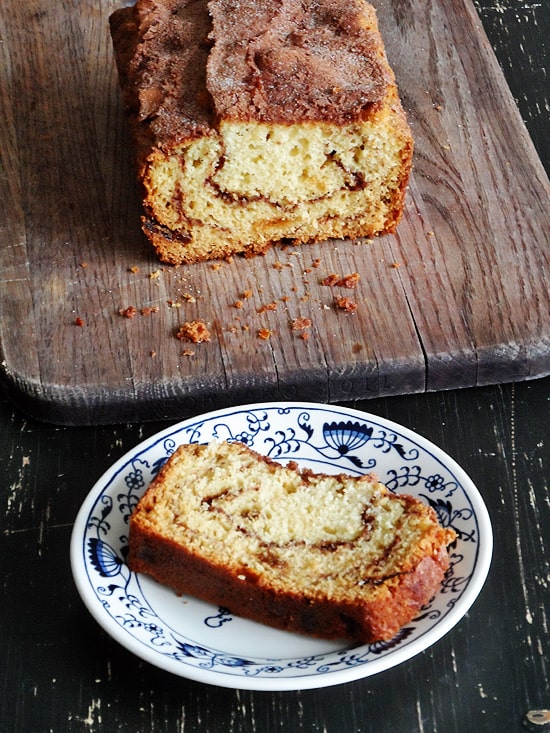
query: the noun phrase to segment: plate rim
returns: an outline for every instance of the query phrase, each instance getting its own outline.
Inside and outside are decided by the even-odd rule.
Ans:
[[[110,637],[133,654],[156,667],[180,677],[227,688],[263,691],[279,691],[321,688],[366,678],[397,666],[436,644],[462,620],[472,606],[484,586],[491,566],[493,550],[493,530],[488,510],[481,494],[471,478],[455,459],[422,434],[389,418],[352,407],[341,405],[292,400],[245,403],[201,413],[172,424],[140,441],[122,455],[97,478],[83,500],[75,518],[70,539],[70,562],[73,579],[82,601],[93,618]],[[365,664],[314,675],[294,675],[287,677],[264,677],[225,675],[219,671],[186,666],[177,661],[163,656],[128,634],[121,635],[119,627],[109,614],[105,613],[96,596],[92,594],[91,585],[84,571],[86,567],[83,546],[87,518],[99,498],[123,467],[164,440],[181,433],[190,425],[215,419],[231,413],[286,408],[334,412],[345,416],[381,424],[430,452],[440,462],[459,480],[474,511],[480,530],[474,570],[460,598],[460,613],[449,612],[433,626],[405,646],[392,649],[391,654]],[[350,642],[350,650],[361,647]],[[423,639],[428,634],[428,643]]]

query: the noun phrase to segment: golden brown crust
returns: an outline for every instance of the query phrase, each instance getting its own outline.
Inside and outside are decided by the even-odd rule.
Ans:
[[[163,503],[160,490],[170,480],[177,457],[165,464],[140,502],[130,522],[130,548],[128,563],[133,571],[146,573],[182,594],[188,594],[230,609],[232,613],[280,628],[326,638],[350,638],[365,642],[390,639],[436,594],[449,564],[447,547],[454,539],[454,532],[439,526],[433,510],[416,499],[408,495],[393,496],[377,483],[377,493],[402,503],[406,517],[416,514],[421,518],[426,528],[421,539],[412,545],[405,558],[388,568],[388,563],[400,541],[398,527],[394,542],[378,557],[376,563],[364,571],[360,592],[349,593],[343,577],[340,582],[342,591],[304,590],[298,581],[294,585],[285,578],[278,584],[250,567],[231,567],[191,550],[184,542],[176,541],[166,532],[160,532],[151,518]],[[279,465],[243,446],[242,451],[264,466],[267,473],[280,471]],[[280,572],[284,575],[287,569],[277,553],[277,546],[267,547],[263,550],[271,565],[281,561]],[[301,474],[302,482],[316,481],[321,475],[306,471]],[[374,477],[367,476],[356,480],[367,488],[377,482]],[[326,553],[334,552],[339,542],[335,537],[335,543],[326,544]],[[202,448],[185,447],[184,450],[202,452]],[[349,477],[342,475],[338,480],[349,481]],[[367,524],[373,519],[363,518]]]

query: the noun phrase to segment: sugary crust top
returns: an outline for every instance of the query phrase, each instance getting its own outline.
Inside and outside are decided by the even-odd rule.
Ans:
[[[149,122],[157,142],[170,141],[206,133],[220,119],[282,123],[325,121],[338,124],[368,118],[370,112],[384,101],[394,84],[394,78],[386,59],[373,8],[362,0],[191,0],[138,0],[135,7],[121,9],[111,16],[111,28],[119,70],[127,104],[139,120]]]
[[[361,0],[211,0],[209,7],[213,20],[213,47],[208,62],[207,85],[214,99],[217,113],[224,118],[245,119],[249,116],[264,122],[290,122],[307,120],[348,121],[359,118],[372,104],[382,100],[391,77],[378,30],[374,8]]]
[[[210,47],[208,36],[211,30],[211,20],[208,14],[206,0],[138,0],[135,6],[120,8],[109,17],[118,70],[125,103],[135,122],[141,123],[139,141],[146,147],[147,140],[142,139],[146,132],[160,145],[206,134],[211,127],[213,119],[212,101],[206,89],[206,65]]]

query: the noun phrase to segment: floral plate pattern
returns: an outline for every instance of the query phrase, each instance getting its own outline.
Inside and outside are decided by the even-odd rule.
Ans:
[[[177,675],[225,687],[264,690],[301,689],[333,685],[369,676],[399,664],[429,647],[450,630],[468,611],[481,589],[488,573],[492,551],[492,529],[481,495],[463,470],[439,448],[410,430],[385,419],[347,408],[306,403],[261,403],[215,411],[177,424],[140,443],[107,471],[93,487],[76,518],[71,541],[71,563],[75,582],[87,608],[107,633],[142,659]],[[131,573],[126,564],[129,516],[150,482],[170,454],[182,443],[203,443],[213,440],[240,441],[279,462],[296,461],[300,466],[327,473],[345,472],[356,476],[373,471],[391,491],[416,495],[435,509],[442,525],[454,527],[458,538],[450,549],[451,564],[437,596],[392,641],[361,645],[313,639],[281,631],[233,616],[230,609],[219,608],[190,597],[181,597],[147,577]]]

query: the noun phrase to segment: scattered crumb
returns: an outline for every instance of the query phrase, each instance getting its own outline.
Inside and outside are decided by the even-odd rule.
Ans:
[[[119,310],[119,314],[124,317],[130,319],[134,317],[138,312],[136,307],[134,306],[129,306],[127,307]]]
[[[339,276],[335,274],[330,274],[321,281],[321,284],[326,286],[333,287],[337,286],[340,287],[344,287],[350,289],[355,288],[360,279],[360,275],[356,272],[343,276]]]
[[[321,259],[320,258],[316,258],[311,264],[312,269],[313,268],[317,268],[319,267],[321,263]]]
[[[401,267],[401,263],[397,261],[394,261],[390,266],[395,269]]]
[[[88,263],[86,262],[81,262],[80,265],[80,267],[84,269],[88,267]]]
[[[357,304],[348,297],[345,296],[335,297],[335,303],[336,307],[348,313],[352,313],[356,311],[358,307]]]
[[[311,327],[312,323],[311,319],[306,317],[296,317],[291,322],[291,326],[292,330],[303,330]]]
[[[264,305],[257,309],[257,313],[263,313],[267,311],[275,311],[279,305],[275,302],[271,302],[269,303]]]
[[[182,351],[182,355],[185,356],[194,356],[196,352],[192,349],[188,348]]]
[[[360,275],[356,272],[343,276],[336,285],[350,289],[355,288],[360,279]]]
[[[332,274],[325,277],[325,278],[321,280],[321,285],[331,287],[336,285],[339,280],[339,279],[338,275],[334,274]]]
[[[158,269],[149,274],[149,278],[152,279],[157,279],[160,277],[161,271],[162,270]]]
[[[80,327],[84,327],[85,325],[85,324],[84,320],[80,317],[76,317],[74,321],[75,325],[79,326]]]
[[[145,307],[140,310],[141,315],[142,315],[146,316],[159,311],[159,307],[157,306],[152,306],[150,307]]]
[[[428,231],[426,232],[427,236],[433,237],[436,234],[432,231]]]
[[[263,340],[267,340],[271,337],[272,333],[272,331],[266,328],[263,328],[258,330],[258,337]]]
[[[150,352],[150,356],[153,358],[154,358],[158,355],[157,354],[156,350],[151,350]]]
[[[181,325],[176,334],[176,338],[177,338],[183,341],[189,341],[193,343],[200,343],[210,341],[210,333],[204,321],[200,320],[196,320],[192,321],[187,321]]]
[[[182,307],[182,303],[178,302],[179,301],[168,300],[167,303],[170,308],[178,308]]]
[[[250,299],[248,298],[252,297],[252,290],[245,290],[244,292],[243,290],[242,297],[244,299]]]
[[[221,268],[222,266],[222,264],[218,262],[211,264],[210,266],[212,270],[217,270]]]
[[[128,271],[134,274],[138,273],[140,268],[137,266],[131,266],[129,268],[128,266]]]
[[[363,345],[360,343],[355,343],[352,347],[352,353],[356,353],[360,352],[363,348]]]

